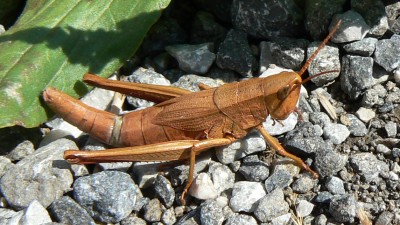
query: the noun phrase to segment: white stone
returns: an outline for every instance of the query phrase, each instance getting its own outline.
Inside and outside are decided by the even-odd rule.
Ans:
[[[192,184],[189,190],[189,194],[194,197],[201,200],[213,199],[217,197],[217,191],[214,186],[213,182],[211,180],[210,176],[206,173],[200,173],[195,179]]]
[[[376,114],[374,110],[368,108],[360,107],[355,114],[359,119],[365,123],[369,122],[372,118],[374,118]]]

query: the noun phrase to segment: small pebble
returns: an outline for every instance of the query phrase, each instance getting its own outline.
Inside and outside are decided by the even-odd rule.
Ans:
[[[277,170],[275,170],[271,175],[265,182],[265,187],[267,191],[267,193],[271,193],[273,190],[278,189],[282,189],[289,186],[292,183],[293,179],[293,175],[288,172],[288,171],[281,169]]]
[[[159,200],[155,198],[155,199],[150,200],[148,204],[144,206],[144,214],[143,216],[146,221],[151,223],[161,221],[162,212],[162,208],[161,204]]]
[[[235,225],[239,224],[244,225],[256,225],[258,224],[255,218],[249,215],[235,213],[227,219],[225,225]]]
[[[360,40],[367,34],[370,28],[366,23],[361,15],[355,11],[350,10],[342,14],[336,14],[333,18],[330,27],[330,29],[335,25],[340,18],[342,22],[337,32],[332,36],[331,41],[335,43],[343,43]]]
[[[336,221],[346,223],[346,222],[353,223],[357,214],[356,209],[356,202],[355,198],[351,195],[346,194],[344,195],[340,195],[334,198],[331,202],[329,206],[329,210],[330,214],[334,217]]]
[[[387,137],[392,138],[390,137],[395,137],[397,133],[397,124],[391,121],[390,121],[385,124],[385,128],[387,135]]]
[[[371,153],[360,153],[350,156],[350,157],[349,161],[354,170],[365,178],[366,182],[369,182],[376,179],[379,175],[382,172],[386,172],[390,171],[388,165],[384,162],[377,159],[376,156]]]
[[[194,180],[189,190],[189,194],[194,197],[202,200],[213,199],[217,197],[218,195],[217,190],[216,190],[210,177],[207,173],[200,173]]]
[[[200,214],[200,218],[201,224],[222,224],[224,220],[224,217],[222,208],[216,201],[212,200],[209,200],[201,204]]]
[[[258,205],[254,213],[257,219],[258,219],[262,222],[267,222],[271,221],[275,218],[282,215],[287,213],[289,209],[289,205],[288,204],[284,199],[284,195],[282,189],[275,189],[275,190],[265,196],[260,200]]]
[[[382,144],[378,144],[376,147],[377,152],[380,153],[384,154],[385,155],[390,155],[391,153],[391,149]]]
[[[175,192],[169,180],[163,176],[159,175],[158,175],[155,180],[154,185],[155,192],[157,196],[161,199],[162,203],[168,208],[170,208],[174,202],[175,198]]]
[[[327,124],[323,129],[324,133],[324,137],[332,141],[333,144],[339,144],[345,141],[350,134],[350,132],[346,126],[341,124],[337,124],[331,123],[332,124]]]
[[[177,219],[176,218],[174,210],[175,209],[171,207],[171,208],[165,210],[162,215],[161,220],[165,225],[171,225],[175,224]]]
[[[175,45],[166,47],[166,51],[170,54],[177,60],[179,64],[179,68],[188,73],[201,74],[205,74],[213,63],[216,57],[214,53],[213,54],[214,47],[212,43],[204,43],[206,44],[191,45],[183,44],[179,45]]]
[[[343,182],[340,178],[333,176],[332,176],[328,178],[325,184],[326,188],[334,195],[339,194],[345,194],[345,191]]]
[[[302,175],[296,180],[295,180],[291,186],[293,190],[295,193],[299,193],[301,194],[306,193],[311,190],[317,184],[317,180],[313,179],[310,175]]]
[[[232,191],[232,196],[230,200],[230,206],[234,212],[241,212],[239,211],[248,212],[253,212],[256,208],[258,204],[258,200],[259,200],[266,195],[264,188],[261,184],[257,182],[240,181],[235,183],[233,188]]]
[[[305,200],[300,200],[297,205],[296,208],[296,216],[299,217],[305,217],[311,214],[312,210],[313,210],[315,205]]]
[[[365,123],[369,122],[372,118],[374,118],[376,114],[375,114],[374,110],[373,110],[369,108],[360,107],[355,114],[356,114],[356,115],[359,119]]]
[[[240,173],[244,176],[246,180],[251,181],[264,181],[269,175],[269,169],[267,164],[258,159],[259,158],[255,155],[252,155],[245,157],[241,166],[239,170]]]

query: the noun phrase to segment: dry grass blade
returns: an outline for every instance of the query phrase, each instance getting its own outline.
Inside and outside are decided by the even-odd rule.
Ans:
[[[361,224],[364,225],[372,225],[372,223],[370,219],[368,217],[366,213],[363,209],[364,208],[360,208],[357,213],[357,215],[359,219]]]
[[[336,120],[337,120],[337,115],[335,109],[331,103],[329,101],[323,94],[319,93],[317,93],[317,97],[319,101],[330,117],[331,119]]]

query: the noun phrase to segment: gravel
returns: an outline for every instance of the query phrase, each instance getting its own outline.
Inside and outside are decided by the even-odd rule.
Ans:
[[[304,224],[360,224],[360,211],[374,224],[400,224],[399,180],[400,142],[398,127],[400,116],[400,90],[399,86],[400,56],[400,4],[393,1],[308,1],[304,7],[299,7],[294,1],[260,0],[249,1],[237,0],[222,0],[217,4],[211,0],[203,1],[172,3],[150,30],[135,57],[120,71],[129,81],[180,87],[194,92],[199,90],[199,82],[214,87],[253,77],[272,75],[291,69],[298,71],[339,18],[343,23],[325,48],[321,50],[302,78],[331,70],[337,70],[319,76],[304,84],[298,107],[302,110],[281,121],[270,118],[263,123],[266,130],[278,140],[287,151],[303,159],[321,178],[315,179],[306,171],[301,170],[293,161],[274,152],[257,131],[248,129],[248,135],[227,146],[222,146],[200,154],[196,158],[195,179],[187,198],[187,206],[181,206],[179,200],[188,179],[189,167],[187,163],[142,162],[132,163],[103,163],[93,166],[68,164],[63,158],[63,152],[68,149],[81,149],[100,150],[111,147],[101,144],[95,144],[82,132],[59,119],[55,119],[45,124],[52,129],[49,133],[47,128],[37,129],[38,141],[16,137],[12,145],[0,158],[0,224],[96,224],[100,223],[143,224],[290,224],[301,217]],[[113,94],[98,88],[82,100],[103,110],[108,106]],[[128,97],[125,110],[154,106],[154,103]]]

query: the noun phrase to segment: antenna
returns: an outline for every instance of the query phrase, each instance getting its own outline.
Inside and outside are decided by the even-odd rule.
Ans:
[[[298,73],[300,77],[301,76],[302,76],[307,69],[311,63],[311,61],[315,58],[318,53],[326,44],[335,32],[336,32],[340,25],[342,21],[340,19],[336,24],[335,26],[328,35],[323,41],[322,43],[317,49],[306,62]],[[315,77],[314,75],[313,77]]]

